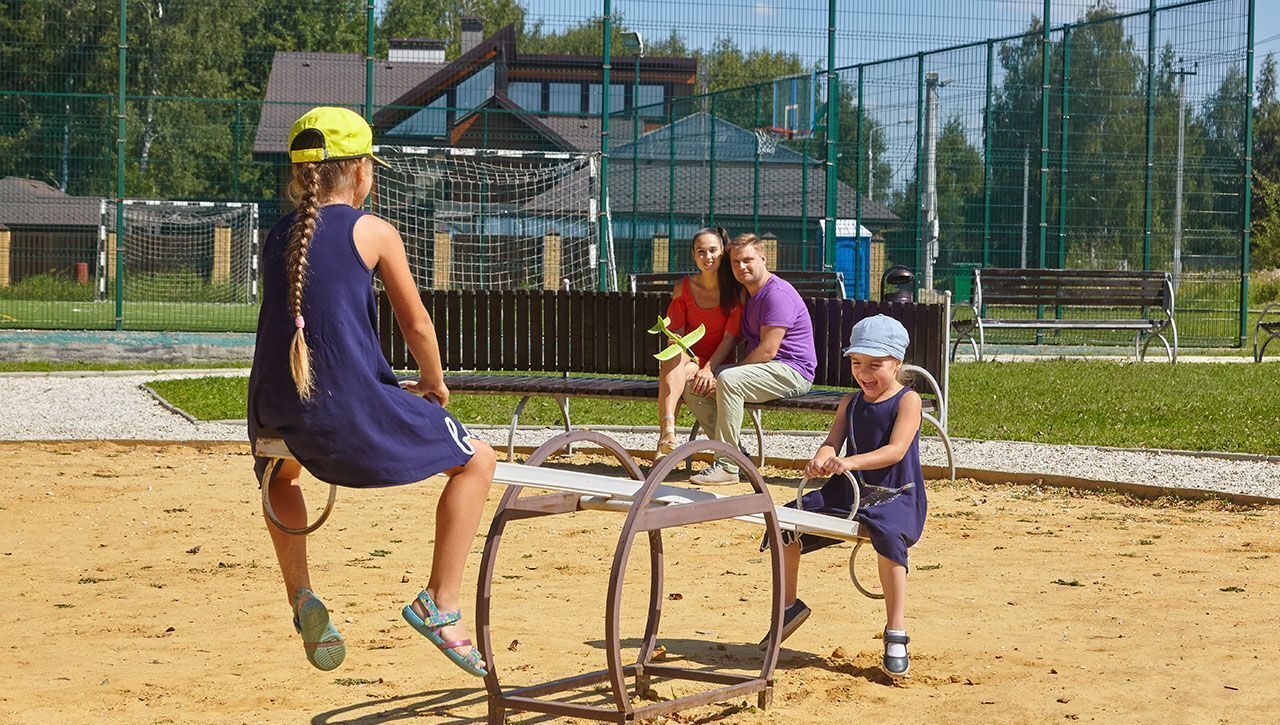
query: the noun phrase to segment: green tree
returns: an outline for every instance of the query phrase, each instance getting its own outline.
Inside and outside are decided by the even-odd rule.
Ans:
[[[446,40],[446,58],[453,59],[460,54],[461,20],[463,16],[477,16],[483,19],[485,38],[508,25],[514,25],[518,35],[523,37],[525,26],[525,11],[519,0],[389,0],[379,26],[380,43],[385,44],[390,38],[436,38]]]

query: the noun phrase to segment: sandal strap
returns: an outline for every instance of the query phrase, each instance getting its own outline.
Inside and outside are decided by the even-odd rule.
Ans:
[[[436,628],[452,624],[460,620],[462,615],[461,610],[456,610],[441,612],[425,589],[417,594],[417,599],[428,616],[423,621],[428,627]]]
[[[904,634],[903,635],[893,634],[886,632],[884,635],[884,642],[887,644],[901,644],[905,645],[910,643],[910,637]]]
[[[461,639],[463,640],[447,641],[441,642],[438,647],[443,650],[449,650],[464,646],[470,646],[473,644],[471,639]]]

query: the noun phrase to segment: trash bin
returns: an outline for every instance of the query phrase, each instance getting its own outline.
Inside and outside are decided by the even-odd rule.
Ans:
[[[74,276],[76,284],[89,284],[89,267],[88,263],[82,262],[78,262],[74,264]]]
[[[951,284],[953,296],[953,302],[968,302],[972,301],[973,270],[981,268],[981,263],[960,262],[952,265]]]

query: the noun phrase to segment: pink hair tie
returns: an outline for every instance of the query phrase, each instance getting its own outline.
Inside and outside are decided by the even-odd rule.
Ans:
[[[303,329],[305,326],[305,321],[302,315],[298,315],[295,319],[295,327],[298,329]]]

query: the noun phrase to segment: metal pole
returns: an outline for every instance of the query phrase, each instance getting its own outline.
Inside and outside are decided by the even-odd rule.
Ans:
[[[1045,267],[1047,225],[1048,170],[1049,156],[1049,104],[1050,82],[1050,54],[1051,40],[1050,33],[1052,0],[1043,0],[1043,22],[1041,39],[1042,73],[1040,167],[1039,172],[1039,223],[1038,266]]]
[[[123,288],[125,240],[124,236],[125,226],[124,220],[126,129],[127,39],[127,0],[120,0],[118,7],[119,18],[118,25],[118,74],[116,108],[117,131],[116,144],[116,213],[115,224],[116,244],[115,311],[114,328],[118,331],[123,329]]]
[[[916,213],[915,224],[916,237],[914,247],[913,271],[919,272],[922,259],[922,247],[924,243],[923,215],[924,203],[922,185],[924,172],[923,165],[924,156],[922,148],[925,125],[923,117],[925,104],[924,52],[918,52],[917,57],[917,90],[916,143],[915,208]],[[918,300],[919,285],[915,285],[916,295]]]
[[[1156,34],[1156,8],[1158,0],[1150,0],[1148,14],[1147,63],[1146,86],[1146,153],[1144,175],[1144,220],[1143,243],[1143,270],[1151,270],[1151,240],[1153,220],[1153,191],[1155,112],[1155,56]]]
[[[855,149],[852,155],[855,169],[854,189],[855,211],[855,222],[854,235],[855,239],[860,237],[863,219],[861,183],[862,179],[861,168],[861,155],[864,110],[863,105],[863,92],[864,68],[860,63],[857,68],[856,120]],[[870,178],[872,171],[869,167],[868,175]]]
[[[835,71],[836,65],[836,33],[837,25],[836,0],[829,0],[828,11],[827,87],[827,105],[825,202],[824,211],[826,232],[823,239],[824,249],[824,268],[834,268],[836,250],[835,238],[837,207],[837,159],[839,79]]]
[[[241,101],[237,99],[234,105],[233,140],[232,161],[232,195],[234,200],[239,198],[240,169],[239,165],[240,157],[240,146],[242,130],[242,116]]]
[[[802,171],[801,188],[802,212],[800,229],[801,237],[801,269],[809,269],[809,255],[807,245],[808,203],[809,140],[806,136],[802,141]]]
[[[761,151],[759,142],[756,142],[753,158],[752,217],[752,233],[758,236],[760,232],[759,221],[759,199]],[[760,123],[761,84],[756,84],[754,95],[754,105],[753,128],[759,130]],[[769,264],[777,265],[777,260],[769,260]]]
[[[675,124],[674,99],[668,104],[668,149],[669,153],[668,194],[668,225],[667,229],[668,241],[668,271],[674,271],[676,254],[672,253],[675,248],[675,216],[674,205],[675,183]]]
[[[1020,267],[1024,269],[1028,267],[1028,207],[1029,185],[1029,146],[1024,149],[1024,171],[1022,209],[1021,258]]]
[[[1173,283],[1175,291],[1179,288],[1182,274],[1183,193],[1184,183],[1185,121],[1185,90],[1186,76],[1195,75],[1197,71],[1188,71],[1180,65],[1176,73],[1179,77],[1179,90],[1177,152],[1173,238]]]
[[[373,116],[373,106],[374,98],[373,87],[374,65],[374,39],[375,33],[374,10],[375,0],[366,0],[366,53],[365,86],[364,115],[366,121],[371,123]]]
[[[1253,134],[1254,118],[1253,107],[1255,95],[1254,83],[1255,7],[1255,0],[1248,0],[1246,76],[1245,120],[1244,166],[1242,175],[1243,195],[1243,207],[1241,237],[1241,274],[1239,308],[1239,345],[1243,347],[1248,331],[1248,316],[1247,312],[1250,263],[1251,229],[1251,184],[1253,172]]]
[[[631,269],[632,273],[638,271],[638,256],[640,247],[638,229],[638,167],[639,111],[640,104],[638,95],[640,78],[640,54],[638,49],[635,56],[633,92],[632,97],[633,133],[631,144],[633,149],[632,182],[632,197],[633,203],[630,238],[632,242]]]
[[[1056,266],[1060,268],[1065,267],[1065,256],[1068,189],[1067,181],[1068,175],[1068,135],[1069,121],[1070,51],[1071,25],[1066,25],[1063,34],[1063,57],[1060,126],[1059,208],[1058,243]]]
[[[982,267],[989,267],[991,263],[991,208],[992,186],[992,163],[991,146],[992,134],[991,111],[993,87],[994,43],[990,39],[987,43],[986,74],[986,98],[984,110],[984,197]]]
[[[939,77],[937,72],[928,72],[926,76],[926,128],[925,189],[924,200],[925,208],[924,289],[934,290],[934,263],[937,255],[938,241],[937,184],[936,156],[937,152],[937,124]]]
[[[604,240],[609,238],[608,194],[609,126],[610,103],[611,41],[612,28],[611,5],[612,0],[603,0],[603,20],[602,24],[603,42],[602,71],[601,128],[600,148],[601,152],[601,173],[599,207],[599,227],[602,231],[600,238]],[[610,287],[607,275],[610,262],[608,244],[600,244],[598,281],[599,289],[606,292]]]

